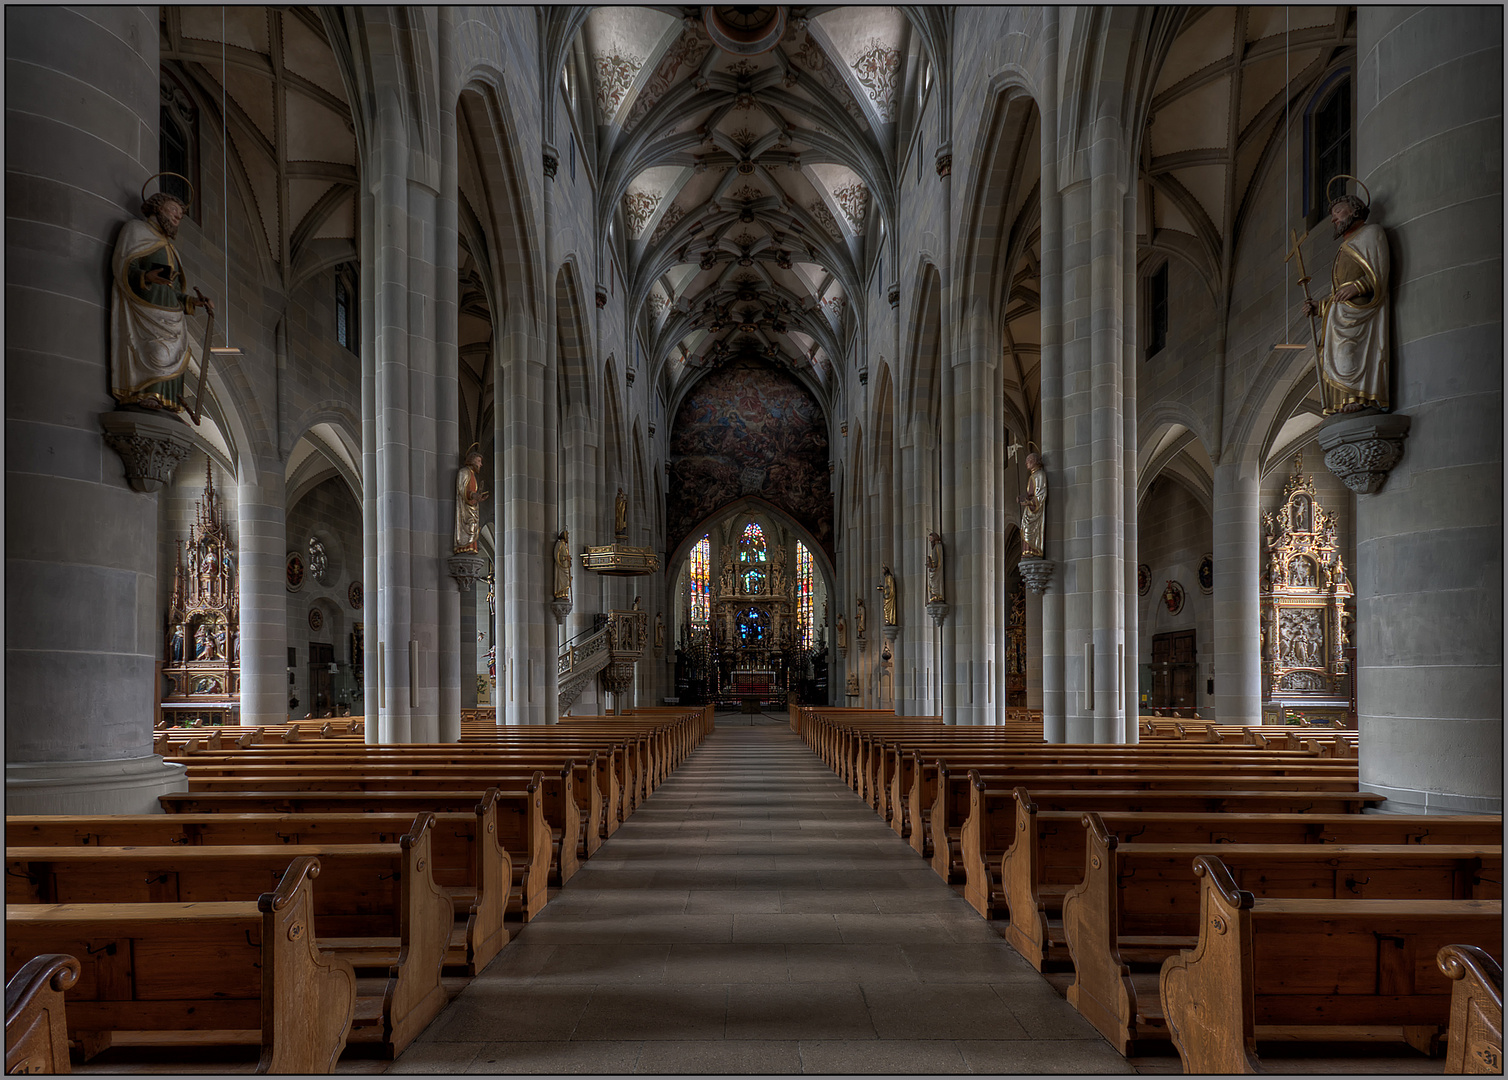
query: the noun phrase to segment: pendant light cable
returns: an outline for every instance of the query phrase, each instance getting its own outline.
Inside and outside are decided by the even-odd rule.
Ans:
[[[224,310],[225,344],[230,347],[229,257],[228,238],[228,143],[230,135],[226,99],[227,64],[226,59],[226,8],[222,5],[222,204],[222,248],[224,259],[224,284],[222,296]]]

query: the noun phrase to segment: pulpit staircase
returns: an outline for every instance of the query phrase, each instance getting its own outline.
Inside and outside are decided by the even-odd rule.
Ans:
[[[562,645],[558,661],[558,697],[560,713],[564,714],[575,702],[592,678],[601,675],[607,691],[621,694],[632,688],[633,666],[643,656],[647,634],[647,613],[640,611],[614,611],[597,615],[593,626]]]

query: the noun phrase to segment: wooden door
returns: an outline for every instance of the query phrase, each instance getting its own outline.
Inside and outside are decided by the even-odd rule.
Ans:
[[[316,717],[324,716],[327,711],[333,711],[334,704],[333,693],[333,676],[329,669],[335,658],[333,644],[311,642],[309,648],[309,709],[311,714]]]

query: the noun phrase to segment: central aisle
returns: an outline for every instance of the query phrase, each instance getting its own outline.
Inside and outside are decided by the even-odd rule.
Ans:
[[[792,733],[783,718],[717,729],[439,1017],[388,1071],[506,1073],[1128,1073],[1134,1071],[1094,1030]]]

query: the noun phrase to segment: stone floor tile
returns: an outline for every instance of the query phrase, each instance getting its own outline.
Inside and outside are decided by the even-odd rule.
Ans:
[[[757,913],[774,914],[782,911],[782,893],[774,890],[715,889],[690,889],[684,908],[685,914],[736,913]]]
[[[918,979],[924,982],[974,982],[1004,984],[1022,983],[1037,988],[1040,993],[1052,993],[1050,986],[1012,947],[1002,941],[998,943],[950,944],[903,944],[902,948]]]
[[[1041,994],[1037,986],[1028,981],[1009,984],[993,984],[993,988],[1023,1029],[1027,1038],[1051,1040],[1074,1039],[1102,1039],[1097,1029],[1064,999],[1054,993],[1050,996]]]
[[[882,1038],[877,1040],[844,1041],[834,1040],[802,1040],[799,1045],[803,1072],[811,1074],[902,1075],[923,1076],[967,1073],[967,1065],[952,1040],[896,1040]]]
[[[665,983],[645,985],[599,984],[594,990],[590,1003],[582,1014],[572,1037],[577,1040],[719,1040],[723,1038],[727,1008],[728,986],[720,984]]]
[[[416,1041],[381,1071],[391,1074],[452,1074],[466,1072],[485,1044],[473,1042],[428,1042]]]
[[[648,944],[636,941],[609,945],[558,945],[550,958],[534,976],[541,982],[604,983],[660,982],[664,979],[666,961],[672,948],[670,944]]]
[[[874,1039],[876,1035],[860,987],[853,983],[765,983],[728,986],[726,1037],[730,1039]]]
[[[850,944],[881,943],[913,944],[950,943],[954,941],[938,916],[927,914],[840,913],[835,916],[843,941]]]
[[[844,890],[796,889],[785,889],[778,892],[779,910],[782,914],[824,913],[877,913],[874,895],[863,892],[849,892]]]
[[[885,1039],[950,1039],[974,1037],[986,1032],[993,1038],[1019,1038],[1027,1034],[1006,1005],[988,984],[960,983],[915,983],[896,985],[864,985],[864,994],[875,1028]]]
[[[801,1057],[795,1041],[751,1040],[727,1040],[719,1042],[652,1041],[644,1043],[635,1071],[640,1074],[683,1075],[752,1075],[795,1074],[801,1072]]]
[[[1136,1070],[1105,1041],[1063,1041],[1026,1039],[1022,1040],[958,1040],[957,1045],[970,1071],[977,1074],[1131,1074]]]
[[[731,944],[683,944],[672,945],[664,969],[665,982],[696,983],[732,983],[755,982],[770,983],[787,981],[788,974],[785,946],[780,944],[735,943]]]
[[[466,1073],[472,1074],[520,1074],[524,1075],[571,1074],[624,1075],[632,1072],[640,1053],[641,1043],[637,1041],[569,1041],[565,1042],[500,1042],[483,1044]]]
[[[733,916],[733,935],[735,941],[784,944],[791,943],[842,943],[842,938],[835,915],[828,913],[788,914],[740,914]]]
[[[533,980],[498,980],[477,978],[421,1036],[419,1042],[472,1042],[565,1040],[571,1037],[593,997],[594,987],[537,983]]]
[[[917,983],[917,978],[899,945],[873,944],[865,945],[817,944],[786,945],[787,965],[791,982],[852,982],[864,985],[874,984]]]

